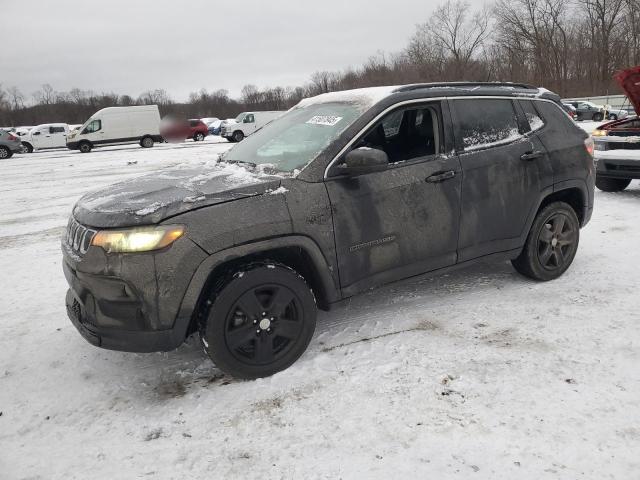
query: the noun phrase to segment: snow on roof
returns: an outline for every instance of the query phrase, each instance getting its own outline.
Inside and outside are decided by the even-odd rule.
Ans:
[[[313,105],[337,102],[350,103],[354,103],[367,109],[392,94],[399,86],[385,86],[383,87],[374,87],[340,91],[326,93],[310,98],[304,99],[295,106],[298,108],[304,108]]]

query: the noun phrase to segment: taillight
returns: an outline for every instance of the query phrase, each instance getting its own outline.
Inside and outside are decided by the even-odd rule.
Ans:
[[[585,147],[590,156],[593,157],[594,153],[594,140],[590,137],[586,139],[585,138],[584,143]]]
[[[17,140],[17,137],[11,134],[8,134],[8,139],[14,141],[12,140]]]

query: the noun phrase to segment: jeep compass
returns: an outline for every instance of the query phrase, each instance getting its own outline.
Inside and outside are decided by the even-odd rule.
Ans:
[[[181,345],[189,335],[197,332],[207,353],[221,370],[244,379],[267,376],[287,368],[303,354],[314,333],[317,307],[325,310],[341,300],[380,285],[429,272],[441,272],[488,258],[511,261],[518,272],[537,281],[555,280],[569,268],[577,252],[581,227],[588,223],[593,209],[594,169],[592,140],[567,117],[556,94],[526,85],[494,83],[448,83],[382,87],[331,93],[305,100],[216,159],[202,165],[165,170],[85,195],[75,204],[62,245],[64,274],[70,286],[66,299],[69,318],[88,342],[104,348],[139,352],[168,351]]]

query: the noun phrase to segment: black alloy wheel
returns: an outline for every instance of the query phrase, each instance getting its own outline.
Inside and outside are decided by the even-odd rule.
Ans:
[[[563,202],[554,202],[543,208],[537,215],[530,230],[528,237],[522,251],[518,257],[512,261],[514,268],[523,275],[538,281],[548,281],[560,277],[571,265],[575,257],[579,243],[580,225],[577,215],[571,206]]]
[[[200,327],[200,334],[205,350],[216,365],[225,372],[240,378],[256,378],[268,376],[287,368],[297,360],[307,348],[315,329],[316,317],[316,308],[314,296],[304,279],[289,267],[278,264],[253,264],[233,275],[212,291],[212,304]]]
[[[577,245],[578,237],[575,226],[571,222],[567,215],[563,212],[559,212],[550,216],[544,224],[538,235],[538,258],[542,266],[548,270],[556,270],[565,267],[567,260],[572,259],[572,254]]]

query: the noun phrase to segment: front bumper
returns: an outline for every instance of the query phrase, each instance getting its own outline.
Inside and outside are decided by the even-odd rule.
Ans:
[[[628,154],[621,154],[617,157],[612,151],[608,151],[606,155],[598,156],[595,158],[596,162],[596,175],[600,177],[624,179],[640,179],[640,151],[633,152],[639,159],[628,158]]]
[[[71,150],[77,150],[78,148],[79,142],[75,141],[71,141],[66,143],[67,148]]]
[[[182,344],[189,332],[192,317],[182,318],[178,316],[183,298],[194,272],[206,256],[200,248],[187,238],[181,238],[170,247],[160,251],[141,254],[107,254],[99,247],[90,247],[84,255],[63,240],[63,271],[69,287],[66,297],[67,312],[71,321],[85,339],[95,346],[115,350],[137,352],[170,351]]]

